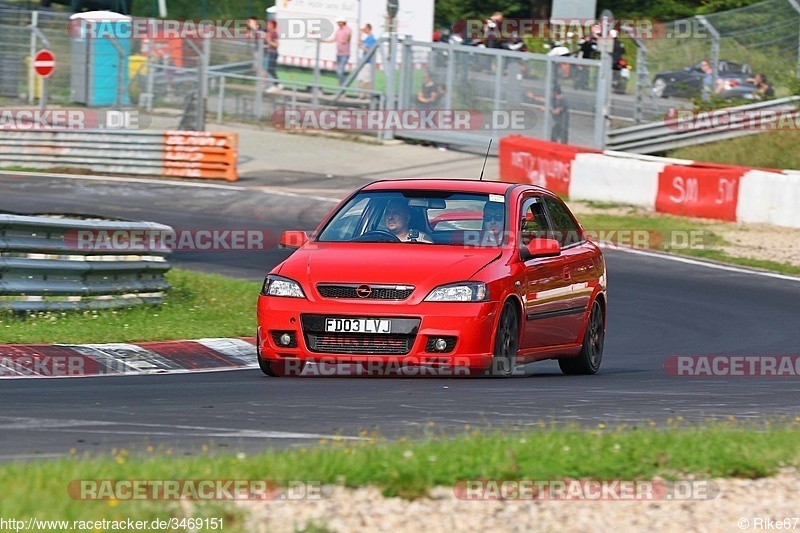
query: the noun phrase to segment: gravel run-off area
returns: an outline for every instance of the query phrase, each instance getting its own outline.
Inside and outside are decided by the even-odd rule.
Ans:
[[[791,468],[785,468],[775,476],[761,479],[712,479],[719,491],[711,498],[701,499],[641,501],[599,500],[592,501],[582,500],[550,501],[520,500],[469,501],[457,498],[452,488],[439,487],[429,492],[429,496],[414,500],[383,497],[376,487],[353,489],[335,487],[327,498],[311,501],[239,502],[240,508],[246,512],[245,530],[252,532],[290,532],[308,530],[324,530],[338,532],[372,532],[376,531],[446,533],[461,531],[522,532],[592,531],[639,532],[649,530],[663,532],[721,532],[765,530],[770,522],[779,521],[790,524],[789,530],[800,530],[798,499],[800,495],[800,473]]]

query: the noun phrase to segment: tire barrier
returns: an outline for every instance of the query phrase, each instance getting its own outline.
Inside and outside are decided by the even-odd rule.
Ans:
[[[159,304],[170,285],[163,276],[172,266],[166,261],[172,250],[161,247],[149,247],[145,240],[140,247],[113,245],[113,239],[128,239],[132,235],[157,232],[161,234],[174,232],[171,227],[155,223],[73,219],[61,217],[37,216],[24,216],[0,214],[0,309],[27,312],[121,308],[144,304]],[[109,246],[81,247],[79,241],[83,232],[92,236],[104,235],[109,239]]]
[[[79,131],[13,131],[0,129],[0,167],[16,166],[45,169],[60,168],[72,168],[110,174],[140,175],[237,180],[237,150],[238,136],[234,133],[200,132],[186,131],[143,132]]]
[[[676,215],[800,228],[800,172],[789,170],[763,169],[706,163],[582,148],[528,138],[511,136],[500,140],[500,176],[502,180],[541,185],[573,200],[623,203]]]

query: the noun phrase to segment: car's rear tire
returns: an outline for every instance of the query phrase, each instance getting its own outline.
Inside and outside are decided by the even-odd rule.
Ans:
[[[588,375],[595,374],[599,368],[602,360],[605,334],[605,313],[603,307],[599,301],[595,300],[593,304],[585,332],[580,354],[576,357],[558,359],[561,371],[568,375]]]
[[[494,354],[491,365],[486,371],[486,375],[494,377],[508,377],[512,375],[516,367],[518,347],[519,343],[519,318],[515,307],[513,303],[509,301],[504,304],[498,324],[495,337]]]

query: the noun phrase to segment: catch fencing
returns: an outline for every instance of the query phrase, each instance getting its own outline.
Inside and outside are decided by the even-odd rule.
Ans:
[[[764,73],[776,87],[779,93],[787,87],[796,76],[800,76],[800,3],[796,0],[767,0],[765,1],[736,9],[670,22],[663,27],[663,37],[648,41],[646,59],[651,76],[655,77],[659,72],[689,67],[702,60],[708,60],[715,65],[723,62],[749,66],[752,73]]]
[[[167,260],[171,251],[165,248],[139,249],[126,253],[121,252],[119,246],[94,246],[85,248],[80,246],[80,232],[88,232],[95,236],[106,232],[112,236],[116,231],[128,236],[136,232],[156,232],[167,235],[173,231],[169,226],[154,223],[80,219],[54,216],[25,216],[0,214],[0,309],[25,312],[104,309],[161,303],[169,285],[163,275],[172,267]]]
[[[797,0],[769,0],[740,9],[671,22],[661,27],[658,38],[640,40],[637,47],[629,39],[626,58],[637,66],[623,91],[611,92],[611,74],[605,74],[602,61],[482,48],[463,44],[422,42],[396,35],[379,39],[373,64],[366,64],[354,56],[347,88],[338,87],[330,62],[321,60],[320,48],[334,46],[309,37],[304,49],[315,50],[316,57],[279,57],[278,81],[262,73],[263,52],[254,39],[131,39],[127,64],[119,76],[104,81],[110,94],[99,107],[123,109],[138,106],[156,113],[176,116],[175,129],[204,131],[207,119],[268,122],[276,111],[339,109],[399,110],[429,107],[418,99],[426,73],[442,91],[436,108],[480,111],[490,117],[483,129],[468,131],[373,131],[379,138],[401,137],[443,144],[485,146],[489,139],[515,134],[597,148],[605,147],[607,132],[633,124],[662,120],[670,108],[691,108],[691,102],[683,98],[655,99],[651,82],[659,72],[691,66],[701,59],[746,64],[755,72],[768,74],[780,96],[786,96],[793,75],[800,70],[800,6]],[[67,14],[49,11],[31,12],[1,5],[0,14],[0,97],[24,100],[29,105],[35,105],[43,91],[50,106],[93,105],[83,80],[87,74],[80,43],[69,36]],[[56,71],[44,84],[34,73],[29,59],[42,47],[50,47],[57,59]],[[513,109],[523,110],[531,117],[523,128],[509,129],[493,119],[499,113]],[[359,88],[355,78],[362,68],[374,69],[370,88]],[[106,48],[101,62],[121,61],[114,48]],[[556,110],[562,106],[567,110],[561,117]],[[282,86],[273,91],[275,80]]]

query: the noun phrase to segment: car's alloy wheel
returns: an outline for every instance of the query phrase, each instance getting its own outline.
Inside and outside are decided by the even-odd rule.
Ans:
[[[586,329],[580,354],[576,357],[570,358],[559,359],[559,365],[563,373],[568,375],[587,374],[595,374],[599,368],[602,361],[605,333],[605,320],[603,308],[599,301],[595,300],[593,304],[592,309]]]
[[[488,375],[495,376],[507,377],[512,375],[516,366],[519,336],[519,324],[516,311],[512,302],[508,302],[504,305],[499,322],[495,339],[494,357],[490,368],[487,372]]]
[[[654,82],[652,88],[652,95],[658,98],[662,98],[665,97],[666,85],[666,81],[662,78],[657,78]]]

